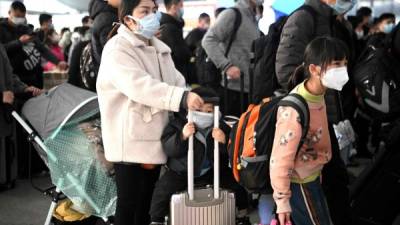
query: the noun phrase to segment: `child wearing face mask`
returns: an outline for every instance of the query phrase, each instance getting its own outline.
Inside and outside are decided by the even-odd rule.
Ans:
[[[228,125],[222,121],[220,123],[220,128],[214,128],[214,105],[206,101],[201,110],[193,112],[193,123],[188,122],[186,113],[182,112],[175,114],[175,118],[171,120],[162,135],[162,142],[163,148],[168,158],[166,166],[167,171],[159,180],[156,184],[152,199],[150,214],[151,215],[152,225],[164,224],[164,220],[169,212],[170,201],[172,194],[187,190],[187,164],[188,140],[191,135],[194,135],[194,169],[195,185],[204,186],[213,182],[213,163],[214,139],[220,143],[221,186],[236,191],[238,185],[233,178],[231,171],[227,166],[228,159],[226,147],[228,142],[228,136],[230,129]],[[212,89],[200,87],[193,90],[192,91],[204,99],[217,97],[218,96]],[[245,204],[246,199],[237,199],[236,204],[240,210]],[[237,224],[246,224],[250,225],[247,218],[238,218]],[[244,193],[240,193],[235,196],[239,196]],[[243,222],[247,219],[247,223]]]
[[[328,208],[321,185],[321,172],[323,168],[332,158],[332,146],[335,136],[334,132],[328,124],[324,95],[327,89],[333,89],[340,92],[349,79],[347,72],[347,62],[348,52],[345,43],[337,39],[328,37],[314,39],[307,47],[304,56],[304,63],[296,70],[291,79],[292,92],[300,95],[307,101],[310,112],[310,126],[303,145],[299,146],[303,130],[299,122],[299,115],[296,110],[290,107],[278,107],[276,129],[270,164],[270,179],[274,191],[273,197],[277,206],[277,218],[281,225],[290,224],[320,224],[327,225],[332,224]]]

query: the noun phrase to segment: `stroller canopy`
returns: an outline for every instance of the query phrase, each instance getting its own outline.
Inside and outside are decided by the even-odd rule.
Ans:
[[[85,105],[85,102],[97,99],[96,94],[74,86],[67,83],[65,83],[52,89],[40,96],[31,99],[25,103],[22,109],[22,114],[30,123],[42,138],[45,139],[63,122],[70,113]],[[98,104],[95,100],[93,105],[83,107],[87,110],[90,110],[94,108],[98,108]]]
[[[44,141],[44,148],[37,151],[45,152],[47,164],[50,170],[52,182],[74,203],[74,209],[84,214],[93,215],[100,217],[106,217],[114,215],[116,206],[116,188],[113,176],[113,165],[105,160],[102,144],[101,131],[100,112],[96,94],[87,91],[68,84],[62,84],[43,95],[28,101],[23,108],[23,115],[32,125]]]

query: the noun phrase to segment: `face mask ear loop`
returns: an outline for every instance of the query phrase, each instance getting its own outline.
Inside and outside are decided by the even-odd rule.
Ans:
[[[140,25],[137,19],[136,19],[132,16],[131,15],[127,15],[128,18],[134,22],[136,26],[136,30],[133,30],[133,32],[140,30]]]

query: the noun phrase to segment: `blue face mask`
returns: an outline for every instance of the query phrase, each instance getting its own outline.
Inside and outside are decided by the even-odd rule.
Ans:
[[[179,18],[183,18],[184,14],[184,8],[180,8],[178,12],[178,16]]]
[[[337,0],[336,3],[337,4],[329,5],[335,12],[335,14],[340,15],[341,15],[347,12],[353,8],[357,1],[358,0]]]
[[[393,23],[388,23],[390,24],[386,24],[385,23],[383,32],[387,34],[391,33],[393,30],[395,26],[395,24]]]
[[[160,27],[160,23],[161,13],[159,12],[155,12],[157,13],[152,13],[140,19],[135,18],[132,16],[127,16],[132,20],[136,21],[137,25],[137,30],[133,32],[147,38],[145,39],[150,39],[156,34]]]

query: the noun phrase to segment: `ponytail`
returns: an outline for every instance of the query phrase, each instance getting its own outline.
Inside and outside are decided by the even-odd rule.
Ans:
[[[306,78],[306,72],[304,62],[302,65],[298,66],[294,72],[289,79],[288,84],[288,89],[289,91],[293,90],[296,86],[303,82]]]
[[[115,23],[114,22],[113,27],[111,31],[108,35],[107,37],[107,41],[111,39],[113,37],[118,33],[118,29],[120,28],[121,24],[119,23]]]

